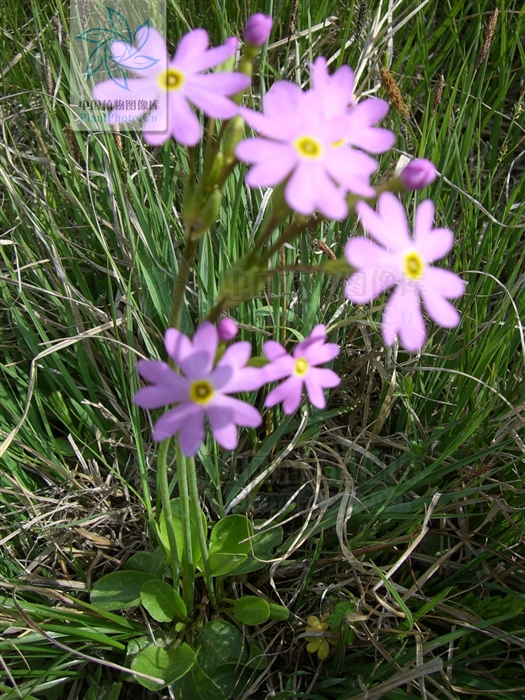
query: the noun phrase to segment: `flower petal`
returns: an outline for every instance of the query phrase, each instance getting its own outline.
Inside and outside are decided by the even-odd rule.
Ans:
[[[328,79],[328,89],[326,92],[323,103],[323,109],[328,117],[344,113],[348,106],[354,103],[354,84],[355,80],[353,72],[349,66],[343,65]]]
[[[408,227],[403,207],[397,198],[391,193],[385,192],[378,199],[378,214],[367,204],[361,201],[356,204],[356,210],[366,231],[378,242],[390,250],[400,252],[414,246],[408,232]]]
[[[348,214],[348,205],[345,198],[346,190],[341,187],[336,186],[330,178],[324,174],[319,179],[319,186],[317,192],[317,205],[320,212],[329,219],[336,220],[343,220]]]
[[[317,408],[324,409],[326,405],[326,400],[322,389],[339,385],[340,379],[336,373],[329,369],[319,368],[310,368],[306,374],[304,380],[309,400]]]
[[[466,284],[459,275],[451,271],[436,267],[427,267],[424,278],[419,287],[428,294],[438,294],[446,298],[450,298],[454,299],[459,297],[465,292]]]
[[[140,375],[155,385],[141,388],[134,396],[133,401],[135,404],[143,408],[152,409],[160,408],[169,404],[186,400],[188,396],[188,381],[179,375],[167,364],[163,362],[145,360],[137,362],[137,369]]]
[[[224,94],[218,89],[212,89],[204,83],[196,83],[195,78],[189,81],[185,89],[185,94],[189,100],[208,116],[223,119],[228,119],[234,116],[239,112],[239,106],[225,96],[233,94],[239,90],[234,89],[238,81],[232,81],[229,89],[225,90]],[[197,76],[203,78],[215,79],[221,77],[218,75]],[[218,88],[220,86],[216,85],[214,87]]]
[[[187,70],[193,72],[193,67],[196,63],[205,53],[209,43],[209,38],[207,32],[201,28],[197,28],[184,35],[181,40],[174,55],[173,60],[171,65],[176,67],[185,72]],[[199,71],[198,67],[195,71]]]
[[[279,343],[270,339],[263,344],[263,351],[268,360],[273,361],[282,356],[287,355],[286,351],[283,346]]]
[[[165,333],[164,337],[166,352],[175,363],[180,366],[182,362],[193,353],[193,347],[189,338],[179,330],[174,328],[168,328]]]
[[[185,402],[161,416],[154,426],[153,436],[156,441],[161,441],[180,432],[180,442],[182,450],[186,456],[190,456],[196,453],[204,437],[204,409],[200,406],[194,403]]]
[[[264,113],[273,119],[286,120],[290,120],[295,126],[299,126],[298,112],[300,104],[304,94],[297,84],[286,81],[277,81],[265,95],[263,99],[263,107]]]
[[[179,364],[185,375],[190,379],[200,379],[206,377],[211,373],[218,345],[218,334],[216,328],[209,322],[203,322],[197,329],[193,338],[191,354],[185,357]]]
[[[429,293],[424,289],[420,289],[421,295],[428,314],[433,321],[445,328],[452,328],[458,325],[460,321],[460,315],[456,308],[447,300],[437,293]]]
[[[308,163],[303,161],[298,164],[289,181],[285,189],[285,198],[289,206],[294,210],[303,215],[309,215],[313,213],[317,207],[318,197],[318,189],[320,186],[321,174],[319,166],[314,163]]]
[[[417,351],[423,346],[426,335],[425,326],[420,306],[419,295],[416,287],[409,282],[398,286],[389,300],[383,316],[382,331],[383,338],[386,344],[392,345],[397,334],[402,345],[409,351]]]
[[[198,144],[202,136],[202,132],[199,120],[193,111],[185,97],[173,91],[169,93],[168,104],[168,115],[169,131],[176,141],[184,145],[193,146]]]
[[[195,455],[198,451],[205,438],[204,417],[205,413],[203,407],[197,406],[198,410],[193,411],[187,415],[183,425],[181,427],[179,435],[179,444],[184,454],[189,457]]]
[[[245,367],[250,358],[252,348],[250,342],[246,341],[239,341],[229,346],[224,353],[219,361],[218,366],[228,365],[234,368],[238,368]]]
[[[222,406],[215,406],[209,405],[206,412],[214,439],[218,442],[221,447],[228,450],[232,450],[236,448],[238,443],[238,431],[237,426],[232,419],[232,414]]]
[[[293,149],[287,144],[273,142],[261,139],[254,138],[241,142],[236,149],[236,155],[240,160],[249,161],[257,163],[250,170],[246,176],[246,182],[251,187],[260,187],[273,186],[283,181],[297,164],[297,156]]]
[[[218,408],[227,414],[231,416],[231,420],[237,425],[245,427],[258,427],[262,422],[262,418],[258,410],[248,403],[244,401],[229,396],[217,395],[209,405]]]
[[[254,130],[268,138],[286,142],[291,140],[297,133],[297,119],[292,119],[287,123],[282,117],[276,118],[241,106],[240,114],[247,124]]]
[[[398,256],[379,246],[374,242],[362,237],[356,237],[349,240],[346,245],[344,255],[348,262],[354,267],[359,269],[364,268],[369,268],[379,270],[383,269],[400,275],[401,271]]]
[[[127,78],[128,91],[116,85],[113,80],[104,81],[97,84],[93,89],[92,94],[94,99],[109,103],[114,103],[115,99],[133,100],[137,103],[140,99],[146,101],[149,108],[149,103],[160,98],[161,91],[155,80],[144,77],[139,78]],[[122,112],[118,111],[113,111],[108,114],[107,121],[110,123],[118,123],[122,116]],[[125,114],[127,117],[132,116],[138,118],[148,110],[146,109],[139,109],[126,109]]]
[[[146,142],[152,146],[158,146],[162,144],[171,137],[169,122],[169,108],[167,94],[166,92],[160,91],[157,100],[157,108],[151,111],[150,115],[146,118],[143,129],[143,135]]]
[[[370,175],[377,170],[377,162],[372,158],[366,154],[346,146],[327,149],[325,161],[327,170],[334,179],[339,183],[345,186],[349,191],[366,196],[372,196],[371,193],[375,194],[375,190],[370,186],[369,181]]]
[[[169,61],[169,57],[164,37],[153,26],[143,27],[140,36],[135,37],[137,47],[131,46],[125,42],[117,41],[111,43],[111,52],[116,62],[122,61],[125,67],[143,77],[154,78],[167,68]],[[141,43],[144,37],[145,32],[147,36],[145,43]],[[151,58],[155,62],[147,67],[143,67],[151,62]],[[148,60],[140,62],[136,60],[142,58]]]
[[[347,242],[345,249],[345,256],[350,264],[359,269],[348,279],[345,285],[345,296],[353,302],[361,304],[369,302],[402,279],[402,274],[398,256],[392,254],[368,240],[363,238],[355,238]]]
[[[266,398],[265,403],[265,407],[270,407],[282,402],[285,414],[292,414],[298,407],[301,401],[302,395],[303,380],[296,376],[290,376],[288,379],[273,389]]]
[[[313,344],[305,349],[304,356],[308,363],[312,366],[323,364],[332,360],[340,354],[340,347],[334,343],[325,343],[324,340],[322,342]]]
[[[235,42],[227,42],[225,44],[207,50],[200,56],[194,59],[187,67],[194,73],[206,70],[219,65],[235,54],[237,46]]]

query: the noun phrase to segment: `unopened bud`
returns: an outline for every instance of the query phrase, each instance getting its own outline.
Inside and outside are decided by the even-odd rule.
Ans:
[[[245,125],[244,120],[238,114],[229,121],[226,127],[223,139],[223,151],[226,161],[234,157],[235,148],[242,139],[244,135]]]
[[[232,318],[223,318],[218,322],[217,327],[218,337],[221,342],[227,342],[232,339],[237,335],[238,331],[238,326]]]
[[[205,179],[205,184],[207,189],[210,189],[217,184],[223,169],[224,165],[224,158],[223,153],[219,152],[215,154],[212,165]]]
[[[433,163],[427,159],[421,158],[412,160],[400,174],[401,181],[405,189],[410,190],[419,190],[431,184],[437,178],[437,172]]]
[[[222,192],[219,188],[215,188],[210,194],[206,200],[200,212],[197,216],[195,220],[191,225],[191,231],[190,238],[193,240],[198,240],[209,230],[216,220],[219,212],[222,196]]]
[[[257,47],[261,47],[268,39],[272,28],[273,22],[271,17],[262,13],[254,13],[248,20],[245,26],[244,35],[245,41]]]

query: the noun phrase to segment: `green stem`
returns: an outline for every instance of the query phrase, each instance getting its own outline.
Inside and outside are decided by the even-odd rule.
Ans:
[[[221,298],[215,305],[211,310],[205,320],[206,320],[214,324],[219,320],[221,314],[227,307],[227,299]]]
[[[187,471],[190,499],[190,503],[196,527],[202,557],[203,567],[203,573],[211,603],[214,609],[217,608],[208,550],[206,535],[202,521],[195,463],[194,458],[188,458],[187,463]]]
[[[166,524],[171,559],[170,564],[172,571],[173,583],[176,587],[179,577],[180,567],[170,502],[170,496],[167,472],[167,457],[170,441],[168,438],[160,443],[158,455],[157,470],[157,484],[161,497],[162,508]]]
[[[186,285],[188,281],[190,272],[198,246],[198,241],[192,240],[188,238],[180,260],[177,276],[173,287],[170,311],[169,327],[175,328],[179,328],[180,324]]]
[[[194,585],[195,571],[193,557],[191,530],[190,500],[188,488],[188,479],[186,458],[177,442],[177,459],[179,483],[183,548],[182,582],[183,598],[186,605],[188,617],[193,617],[194,595]]]

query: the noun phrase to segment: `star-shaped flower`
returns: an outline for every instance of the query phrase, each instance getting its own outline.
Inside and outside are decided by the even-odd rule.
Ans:
[[[203,73],[235,55],[238,40],[231,38],[222,46],[210,49],[208,34],[204,29],[196,29],[183,36],[171,62],[168,55],[165,40],[156,29],[150,28],[147,41],[141,52],[156,61],[148,68],[129,67],[141,77],[127,79],[128,90],[122,90],[112,79],[97,84],[93,90],[94,99],[112,103],[118,97],[135,106],[125,110],[125,115],[140,118],[154,103],[158,103],[144,122],[144,138],[150,145],[160,145],[170,137],[187,146],[194,146],[200,141],[202,134],[200,123],[191,106],[193,104],[208,116],[221,119],[229,119],[237,114],[239,108],[228,96],[233,95],[246,88],[251,80],[247,76],[234,72]],[[118,41],[112,43],[111,50],[115,61],[120,65],[126,65],[125,56],[133,54],[131,45]],[[108,116],[109,123],[116,123],[119,119],[119,112],[113,111]]]
[[[165,347],[170,358],[180,367],[182,374],[178,374],[165,362],[150,360],[142,360],[137,363],[137,370],[141,376],[153,385],[141,388],[132,399],[136,405],[150,410],[173,404],[179,404],[158,419],[154,427],[153,436],[155,440],[161,441],[178,433],[182,451],[187,457],[196,454],[205,437],[204,418],[208,418],[214,438],[224,448],[232,451],[238,444],[237,426],[256,427],[263,421],[258,411],[248,403],[232,397],[227,394],[257,389],[266,382],[263,370],[246,366],[251,354],[251,345],[246,340],[229,345],[218,363],[214,366],[219,340],[217,329],[208,321],[199,326],[192,339],[174,328],[167,329],[165,336]]]
[[[455,327],[460,321],[459,313],[447,300],[459,298],[465,292],[465,283],[458,275],[445,269],[433,267],[433,263],[448,254],[453,245],[453,234],[446,228],[433,228],[434,206],[432,200],[424,200],[417,209],[414,226],[414,238],[410,236],[405,212],[400,202],[392,193],[386,192],[379,197],[377,213],[364,202],[359,202],[355,207],[365,229],[379,245],[363,237],[348,240],[345,250],[345,256],[350,264],[358,270],[346,281],[345,296],[355,303],[367,303],[391,287],[397,285],[387,304],[383,318],[382,333],[385,344],[392,345],[397,335],[408,351],[416,351],[423,346],[426,334],[421,308],[422,301],[431,319],[445,328]]]
[[[316,407],[322,409],[327,405],[323,389],[337,386],[340,382],[338,375],[330,369],[317,367],[334,359],[340,352],[339,345],[332,343],[326,343],[326,328],[322,323],[312,329],[310,336],[296,346],[291,355],[276,341],[266,341],[263,346],[263,351],[269,362],[263,369],[267,383],[288,377],[285,381],[271,391],[266,398],[265,406],[270,407],[282,401],[285,414],[293,414],[300,404],[304,386],[312,404]]]
[[[324,59],[318,59],[312,67],[314,88],[304,93],[297,85],[284,81],[276,83],[263,99],[263,114],[245,108],[240,111],[245,121],[261,136],[247,139],[237,145],[235,153],[239,160],[254,164],[246,176],[246,182],[252,187],[274,186],[286,180],[285,199],[290,208],[303,215],[311,215],[316,209],[329,219],[342,219],[349,213],[345,195],[350,192],[365,197],[376,194],[370,183],[370,176],[377,168],[377,162],[359,148],[378,153],[387,150],[393,143],[393,134],[383,129],[376,129],[371,126],[386,114],[388,106],[383,100],[371,99],[355,105],[353,94],[353,72],[343,67],[331,77],[328,73]]]

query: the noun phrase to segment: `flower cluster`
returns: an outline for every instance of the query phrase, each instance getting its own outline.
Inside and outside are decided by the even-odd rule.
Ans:
[[[223,319],[217,328],[208,322],[201,323],[192,339],[174,328],[169,328],[165,335],[165,346],[168,357],[180,368],[180,374],[164,361],[142,360],[137,363],[138,373],[151,384],[138,390],[133,399],[135,404],[146,409],[157,409],[172,404],[178,404],[157,420],[153,432],[154,440],[161,441],[179,433],[181,450],[188,456],[196,454],[204,439],[205,417],[209,422],[214,438],[224,448],[232,451],[238,444],[238,427],[258,427],[262,421],[260,413],[247,402],[234,398],[230,394],[256,390],[268,383],[287,377],[285,381],[267,395],[266,406],[272,406],[282,401],[285,413],[292,414],[299,407],[304,385],[312,405],[323,409],[326,403],[322,389],[337,386],[340,380],[334,371],[317,367],[334,359],[340,351],[336,344],[326,342],[326,328],[322,325],[316,326],[309,337],[297,345],[291,357],[281,345],[272,341],[265,342],[264,351],[270,363],[260,368],[248,366],[251,350],[250,342],[242,341],[230,345],[215,365],[219,342],[233,338],[237,330],[232,319]]]
[[[391,131],[373,126],[389,111],[385,100],[374,98],[356,104],[354,96],[354,74],[348,66],[343,66],[331,76],[328,71],[326,60],[319,57],[312,66],[312,89],[304,92],[295,84],[284,81],[277,82],[264,97],[262,113],[245,108],[240,111],[245,120],[260,136],[244,140],[236,147],[236,155],[239,160],[254,164],[245,178],[250,187],[274,186],[286,180],[285,199],[290,208],[304,215],[311,215],[316,209],[329,219],[344,219],[348,213],[347,194],[352,193],[365,197],[374,196],[375,191],[370,184],[370,176],[377,168],[377,162],[365,152],[381,153],[393,146],[394,136]]]
[[[281,223],[290,211],[308,217],[318,212],[327,219],[342,220],[355,208],[368,237],[354,237],[345,244],[345,259],[355,269],[344,285],[345,296],[355,304],[366,303],[394,287],[383,316],[382,338],[390,346],[398,339],[409,352],[422,349],[426,336],[422,305],[432,320],[446,329],[457,326],[461,317],[450,301],[461,297],[466,287],[458,275],[433,265],[451,251],[454,237],[447,228],[433,228],[435,209],[431,200],[425,200],[417,208],[412,236],[403,206],[395,193],[427,187],[437,176],[435,165],[426,159],[413,159],[398,176],[376,188],[370,181],[378,166],[373,155],[384,153],[394,144],[394,133],[377,125],[388,113],[388,104],[380,98],[356,99],[354,72],[346,65],[331,74],[325,58],[317,58],[311,66],[311,87],[307,91],[288,81],[277,81],[262,99],[262,112],[240,106],[240,94],[249,85],[253,58],[268,39],[273,19],[257,12],[245,26],[244,54],[237,71],[233,70],[238,41],[232,36],[221,47],[209,48],[208,34],[201,28],[184,35],[171,60],[164,40],[154,28],[133,38],[148,55],[147,66],[135,66],[137,48],[118,40],[110,44],[114,62],[141,75],[125,82],[138,116],[144,115],[148,104],[156,103],[163,130],[145,130],[144,137],[150,145],[158,145],[171,137],[188,147],[198,144],[203,135],[195,107],[211,118],[233,121],[224,128],[223,153],[204,168],[214,189],[207,200],[190,200],[202,219],[207,206],[210,212],[204,231],[215,219],[221,200],[223,179],[216,174],[224,165],[226,177],[238,160],[250,165],[245,179],[250,188],[281,186],[287,207],[281,207]],[[256,390],[268,383],[279,382],[266,396],[265,407],[282,403],[285,414],[293,414],[299,408],[304,391],[313,405],[322,410],[326,404],[324,391],[341,383],[335,371],[321,366],[334,360],[340,347],[328,342],[325,325],[319,325],[289,353],[282,345],[272,340],[265,342],[263,366],[250,366],[250,344],[243,341],[223,346],[237,335],[237,325],[227,317],[216,326],[204,321],[191,339],[172,327],[165,334],[165,350],[178,371],[165,362],[147,360],[138,362],[138,373],[151,384],[140,389],[134,397],[135,404],[150,410],[175,405],[155,423],[153,437],[159,441],[178,434],[184,454],[195,455],[204,439],[206,419],[217,442],[227,450],[238,445],[238,427],[258,427],[263,420],[256,407],[231,395]],[[114,82],[106,81],[95,86],[93,96],[98,100],[113,101]],[[244,122],[257,134],[243,139]],[[377,211],[369,205],[377,200]]]

